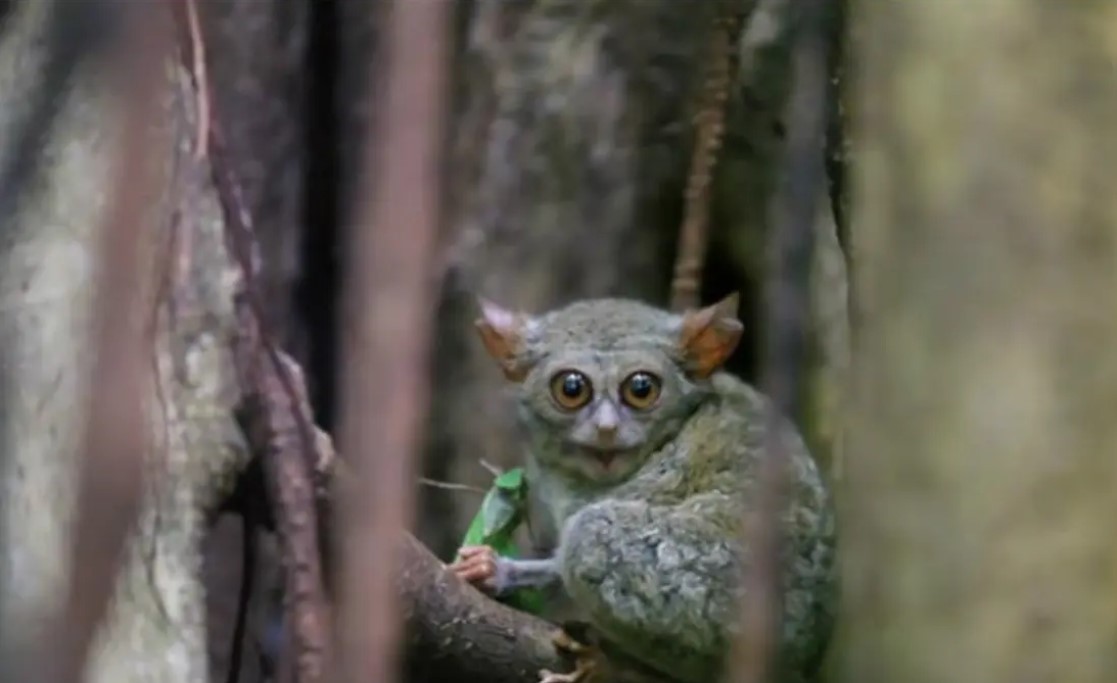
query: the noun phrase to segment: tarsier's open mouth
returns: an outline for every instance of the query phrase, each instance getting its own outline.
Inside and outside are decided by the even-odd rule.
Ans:
[[[595,461],[604,471],[608,472],[613,470],[622,465],[625,458],[631,451],[627,450],[613,449],[603,449],[593,448],[591,449],[585,449],[587,455]]]
[[[605,469],[609,469],[616,458],[620,453],[619,451],[607,451],[602,450],[598,451],[593,451],[593,455],[602,466]]]
[[[614,474],[623,472],[632,462],[632,457],[639,449],[629,448],[605,448],[583,444],[570,444],[574,447],[570,455],[581,461],[600,474]]]

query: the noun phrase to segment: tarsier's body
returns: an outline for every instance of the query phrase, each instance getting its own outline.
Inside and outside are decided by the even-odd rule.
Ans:
[[[527,475],[545,529],[557,543],[552,559],[498,560],[480,584],[498,594],[516,587],[560,582],[571,600],[600,633],[626,655],[685,683],[712,683],[720,672],[740,603],[741,561],[748,562],[746,521],[756,498],[756,469],[766,446],[766,400],[748,385],[719,369],[736,345],[741,332],[734,299],[680,316],[627,300],[587,300],[538,317],[511,313],[486,303],[479,327],[486,345],[515,384],[520,422],[528,443]],[[784,421],[782,441],[790,462],[791,500],[785,520],[784,633],[780,657],[784,680],[796,680],[815,666],[830,631],[833,588],[833,521],[830,501],[816,467],[794,429]]]

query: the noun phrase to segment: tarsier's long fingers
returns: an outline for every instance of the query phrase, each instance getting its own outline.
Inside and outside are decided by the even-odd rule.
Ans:
[[[462,580],[480,587],[487,587],[486,584],[496,575],[496,557],[491,548],[486,546],[464,547],[459,553],[459,559],[447,567]]]
[[[449,569],[456,570],[467,568],[488,566],[495,570],[496,560],[497,559],[494,553],[489,552],[487,553],[478,553],[462,557],[450,565]]]
[[[458,558],[462,560],[481,555],[490,555],[494,553],[490,546],[482,545],[480,546],[465,546],[459,549],[458,554]]]
[[[487,563],[480,563],[470,564],[452,569],[459,578],[469,583],[480,583],[492,578],[495,573],[495,569]]]

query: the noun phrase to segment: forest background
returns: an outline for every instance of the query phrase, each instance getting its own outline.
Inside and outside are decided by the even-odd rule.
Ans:
[[[332,433],[342,453],[382,442],[416,456],[387,480],[416,476],[482,489],[492,480],[481,459],[505,468],[521,460],[495,370],[474,337],[475,295],[534,312],[583,297],[623,295],[667,305],[683,222],[702,90],[723,15],[737,16],[722,140],[704,202],[710,217],[700,289],[703,303],[740,291],[746,336],[729,369],[761,384],[771,316],[765,305],[782,192],[795,190],[788,141],[807,134],[788,113],[807,62],[796,62],[807,8],[819,5],[821,143],[799,171],[825,179],[795,206],[812,208],[810,261],[797,272],[810,293],[803,370],[792,412],[837,494],[841,529],[842,615],[825,676],[834,681],[1110,681],[1117,664],[1117,495],[1117,400],[1117,205],[1107,185],[1117,153],[1117,8],[1107,3],[910,2],[460,0],[401,41],[403,14],[390,3],[238,0],[150,3],[151,31],[136,37],[94,2],[0,1],[0,436],[2,447],[0,646],[3,679],[47,662],[62,672],[91,652],[92,681],[224,681],[232,667],[246,683],[284,673],[311,681],[321,658],[323,613],[314,612],[332,568],[316,568],[319,538],[331,534],[323,481],[334,473]],[[404,545],[416,568],[400,582],[370,576],[370,589],[400,592],[409,630],[408,674],[415,680],[488,673],[516,681],[536,634],[524,632],[520,652],[484,651],[489,640],[465,627],[453,636],[478,642],[479,657],[420,632],[472,600],[439,583],[421,547]],[[479,502],[477,494],[419,484],[372,504],[382,525],[399,520],[437,557],[449,559]],[[384,57],[412,44],[412,97],[428,97],[439,144],[373,136],[393,86]],[[381,238],[365,273],[347,225],[410,220],[416,233]],[[354,363],[339,332],[350,325],[395,365]],[[296,662],[264,658],[285,614]],[[157,409],[152,432],[129,426],[128,400]],[[440,174],[417,172],[406,160],[438,148]],[[373,186],[413,213],[376,213]],[[244,626],[237,619],[246,565],[253,572]],[[388,311],[399,311],[400,325],[371,326]],[[405,427],[423,418],[420,444]]]

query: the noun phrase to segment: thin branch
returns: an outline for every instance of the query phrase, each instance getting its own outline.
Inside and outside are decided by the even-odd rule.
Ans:
[[[80,679],[96,628],[106,612],[129,536],[140,507],[145,454],[150,444],[142,410],[148,379],[151,337],[146,333],[142,306],[145,231],[160,166],[158,148],[153,152],[149,130],[158,113],[158,88],[166,36],[156,31],[147,6],[137,6],[135,15],[122,11],[126,29],[123,44],[114,46],[117,85],[122,86],[124,111],[118,122],[120,148],[111,182],[111,195],[96,245],[98,269],[93,315],[93,362],[83,456],[80,466],[73,543],[67,565],[69,573],[61,609],[37,654],[45,658],[40,664],[41,680],[67,682]]]
[[[489,472],[495,478],[503,474],[503,470],[498,466],[489,462],[484,459],[479,459],[478,461],[482,468]]]
[[[753,561],[746,573],[740,639],[732,662],[738,683],[761,683],[770,677],[782,627],[781,552],[783,542],[779,525],[786,502],[788,482],[785,446],[781,438],[780,421],[793,414],[798,402],[809,312],[809,276],[814,243],[816,204],[825,183],[823,151],[827,119],[827,41],[822,24],[823,0],[804,0],[793,55],[793,86],[788,106],[789,134],[786,147],[783,183],[773,200],[773,269],[766,293],[768,323],[762,384],[771,402],[765,454],[760,467],[757,534],[750,538]]]
[[[418,478],[419,483],[429,487],[447,490],[469,492],[484,495],[488,492],[480,487],[457,483],[440,481],[424,477]]]
[[[737,41],[743,17],[739,2],[735,0],[723,0],[717,18],[710,51],[708,71],[695,121],[695,137],[690,170],[684,195],[685,202],[684,219],[680,230],[674,274],[671,286],[671,305],[674,310],[680,311],[698,307],[701,279],[707,250],[710,196],[713,173],[721,146],[725,125],[725,113],[729,93],[735,80],[735,60]]]
[[[207,73],[205,46],[201,30],[196,0],[184,0],[192,49],[193,61],[193,77],[196,84],[197,102],[197,127],[195,149],[195,157],[200,160],[205,157],[208,149],[211,113],[210,102],[210,92]]]
[[[243,407],[245,432],[255,453],[261,460],[270,498],[274,502],[284,568],[286,621],[291,633],[296,680],[300,683],[321,683],[328,672],[329,642],[328,636],[329,607],[326,601],[322,570],[315,488],[302,456],[301,423],[311,414],[300,369],[286,354],[279,352],[285,375],[292,377],[301,390],[294,403],[287,401],[287,390],[276,367],[262,350],[258,318],[241,294],[236,299],[238,334],[234,349],[234,358],[245,394]]]
[[[354,475],[351,487],[341,488],[343,542],[339,576],[341,619],[339,627],[341,680],[357,683],[395,681],[398,671],[398,650],[402,635],[396,577],[401,567],[397,535],[409,526],[414,507],[413,468],[422,440],[421,430],[428,404],[428,361],[435,291],[433,275],[441,198],[442,120],[445,100],[450,1],[412,2],[397,0],[387,12],[382,92],[372,101],[381,103],[374,134],[367,137],[364,167],[367,197],[350,228],[341,337],[342,377],[339,432],[343,452],[350,458]]]

